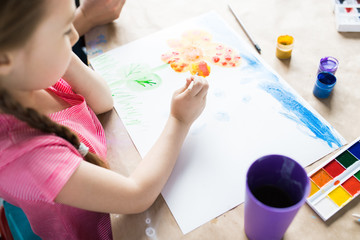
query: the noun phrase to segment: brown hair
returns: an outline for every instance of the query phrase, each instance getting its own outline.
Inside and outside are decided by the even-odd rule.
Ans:
[[[24,44],[31,36],[45,14],[45,6],[46,0],[1,0],[0,13],[0,50],[5,50],[14,49]],[[31,108],[25,108],[19,103],[4,89],[0,89],[0,109],[5,113],[13,115],[18,119],[25,122],[30,126],[46,133],[52,133],[68,141],[78,150],[80,143],[78,136],[68,128],[53,121],[48,117]],[[109,168],[107,164],[94,154],[89,152],[84,158],[86,161],[105,168]]]
[[[0,49],[12,49],[17,47],[21,45],[30,38],[36,27],[45,15],[45,4],[46,0],[33,0],[29,1],[17,0],[1,0],[0,13]]]

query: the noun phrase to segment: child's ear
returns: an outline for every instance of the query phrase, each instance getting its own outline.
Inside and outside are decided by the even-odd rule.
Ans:
[[[4,76],[9,74],[12,69],[13,63],[13,58],[12,54],[11,54],[7,52],[0,52],[0,76]]]

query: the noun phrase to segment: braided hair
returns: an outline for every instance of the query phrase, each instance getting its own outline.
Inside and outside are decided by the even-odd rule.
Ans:
[[[30,127],[34,128],[46,133],[53,133],[59,137],[63,138],[69,142],[78,150],[81,142],[78,137],[75,133],[65,126],[59,124],[49,118],[45,115],[41,114],[33,108],[27,108],[23,107],[20,103],[13,99],[11,95],[4,89],[0,89],[0,108],[4,113],[13,115],[18,119],[22,121],[27,123]],[[109,166],[96,155],[90,152],[85,155],[84,159],[88,162],[106,168]]]

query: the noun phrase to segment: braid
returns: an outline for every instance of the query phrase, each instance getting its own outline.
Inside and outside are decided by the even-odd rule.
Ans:
[[[27,123],[30,127],[34,128],[46,133],[53,133],[58,136],[68,141],[77,149],[79,149],[80,141],[77,135],[68,128],[55,122],[48,117],[31,108],[27,108],[23,107],[20,103],[14,100],[11,96],[6,90],[2,89],[0,92],[0,107],[5,113],[10,114],[14,116],[18,119],[22,121]],[[84,158],[87,161],[96,165],[106,168],[108,168],[107,164],[94,154],[89,152]]]

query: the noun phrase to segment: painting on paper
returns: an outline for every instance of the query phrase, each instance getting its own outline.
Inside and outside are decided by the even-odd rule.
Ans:
[[[124,123],[135,145],[142,156],[149,150],[159,135],[169,115],[171,97],[173,92],[185,84],[185,79],[193,74],[206,77],[210,85],[206,107],[202,115],[195,121],[185,141],[173,172],[162,193],[165,200],[183,233],[187,233],[243,202],[245,190],[245,176],[247,169],[254,160],[266,154],[281,154],[291,157],[304,166],[309,164],[343,145],[346,141],[278,75],[260,59],[247,42],[243,41],[214,11],[112,50],[91,60],[92,67],[103,76],[111,87],[116,106],[116,110]]]

